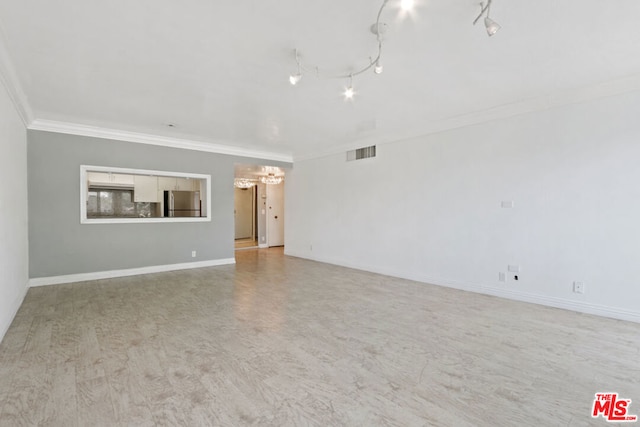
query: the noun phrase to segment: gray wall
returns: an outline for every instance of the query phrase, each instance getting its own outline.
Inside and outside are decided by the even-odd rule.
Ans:
[[[28,131],[29,225],[29,271],[32,278],[104,271],[230,258],[234,257],[233,187],[234,163],[259,164],[290,167],[289,163],[208,153],[102,139],[37,131]],[[80,164],[193,173],[210,174],[212,178],[212,222],[198,223],[80,224],[79,194],[80,190]],[[191,250],[197,250],[197,258],[191,258]]]

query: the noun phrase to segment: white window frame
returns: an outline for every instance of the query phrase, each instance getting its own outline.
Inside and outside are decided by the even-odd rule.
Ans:
[[[111,224],[134,223],[173,223],[196,222],[210,222],[212,213],[211,208],[211,175],[190,173],[149,170],[126,168],[84,165],[80,165],[80,224]],[[206,180],[206,195],[200,197],[206,199],[206,216],[202,217],[173,217],[151,218],[87,218],[87,211],[88,183],[87,176],[87,172],[109,172],[113,173],[165,177],[188,178],[193,179]]]

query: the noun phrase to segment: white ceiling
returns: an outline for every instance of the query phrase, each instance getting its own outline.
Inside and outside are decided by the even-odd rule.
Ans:
[[[329,0],[319,1],[281,0],[228,1],[200,0],[64,0],[0,0],[0,29],[13,67],[35,119],[67,122],[254,149],[300,157],[370,143],[382,143],[524,111],[607,93],[588,89],[611,81],[636,82],[640,67],[640,1],[636,0],[494,0],[490,16],[502,25],[502,31],[489,39],[482,24],[470,25],[481,8],[476,0],[418,0],[411,15],[401,16],[397,0],[390,0],[381,18],[389,25],[383,48],[384,74],[369,72],[355,78],[353,84],[357,92],[354,102],[345,102],[341,95],[347,80],[320,80],[307,74],[296,88],[289,84],[288,75],[296,70],[293,49],[300,49],[303,63],[318,65],[323,70],[347,74],[366,65],[369,57],[376,54],[375,37],[369,32],[382,0]]]

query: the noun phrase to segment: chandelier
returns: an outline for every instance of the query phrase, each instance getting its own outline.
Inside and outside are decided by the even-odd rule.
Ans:
[[[264,176],[260,178],[260,181],[265,184],[271,185],[275,185],[279,184],[283,182],[284,178],[283,176],[277,176],[273,173],[269,173],[268,176]]]
[[[234,181],[234,185],[236,188],[245,189],[249,188],[255,185],[257,185],[256,184],[255,180],[253,180],[245,178],[236,178]]]

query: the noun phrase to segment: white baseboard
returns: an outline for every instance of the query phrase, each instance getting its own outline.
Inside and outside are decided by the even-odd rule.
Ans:
[[[339,260],[321,257],[310,256],[306,253],[293,251],[285,249],[285,254],[291,256],[312,260],[375,273],[445,287],[499,297],[507,299],[531,303],[605,317],[640,323],[640,311],[636,311],[578,301],[511,290],[438,278],[423,276],[412,276],[400,272],[367,265],[357,265]]]
[[[0,320],[0,343],[3,339],[18,311],[21,306],[28,291],[29,287],[26,282],[22,291],[14,301],[10,308],[8,312],[4,314]]]
[[[259,244],[258,247],[260,249],[268,248],[269,247],[268,244]]]
[[[127,269],[86,273],[56,276],[33,278],[29,279],[29,286],[32,287],[52,285],[85,281],[105,279],[129,276],[162,272],[189,269],[222,265],[235,264],[235,258],[222,259],[184,263]]]

